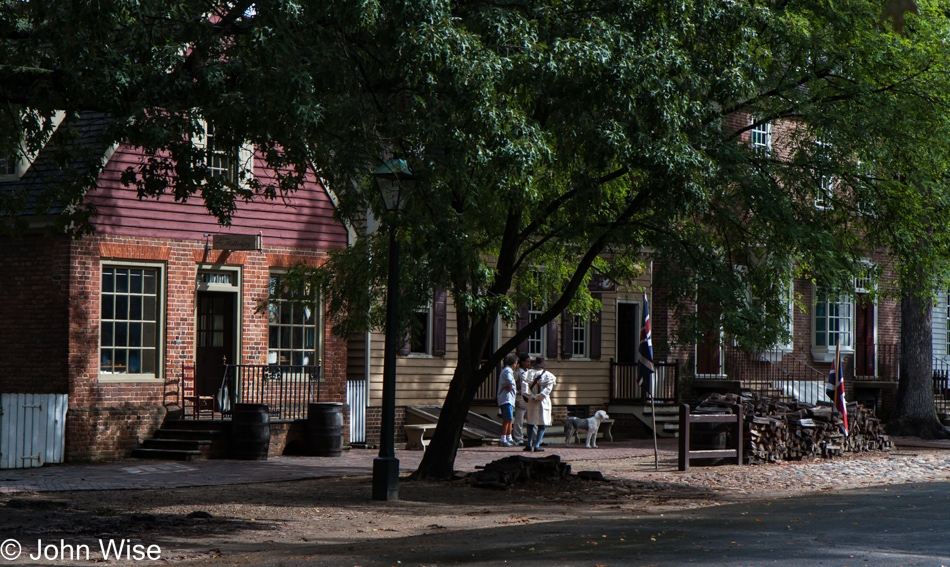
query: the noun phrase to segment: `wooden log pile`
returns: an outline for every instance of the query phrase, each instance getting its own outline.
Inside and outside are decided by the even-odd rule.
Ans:
[[[736,404],[742,404],[744,417],[745,462],[749,464],[771,463],[816,458],[833,458],[848,453],[890,450],[892,445],[879,421],[870,410],[856,403],[847,404],[849,434],[844,436],[842,415],[830,406],[809,404],[802,402],[787,402],[751,394],[710,394],[696,408],[697,413],[723,412],[728,414]]]
[[[472,475],[475,486],[490,488],[505,488],[516,483],[524,483],[532,480],[539,481],[547,481],[562,480],[570,476],[571,468],[569,464],[562,462],[559,456],[554,455],[538,458],[532,458],[519,455],[514,455],[502,459],[490,462]]]

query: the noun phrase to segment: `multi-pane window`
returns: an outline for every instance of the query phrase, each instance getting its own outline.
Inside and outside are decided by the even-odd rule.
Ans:
[[[319,317],[313,304],[294,301],[282,288],[279,277],[272,275],[270,279],[271,298],[268,308],[268,363],[284,365],[318,365],[318,359],[316,355]]]
[[[832,208],[832,200],[837,184],[836,180],[832,177],[828,176],[823,176],[820,178],[819,189],[816,195],[815,206],[820,209]]]
[[[750,131],[750,144],[753,150],[769,152],[771,148],[772,138],[772,128],[770,122],[755,124]]]
[[[159,268],[103,266],[102,273],[100,304],[101,310],[100,325],[100,372],[115,374],[155,374],[158,367],[159,322],[161,313],[160,272]]]
[[[533,356],[544,356],[546,352],[546,328],[542,326],[531,334],[528,338],[527,343],[528,353]],[[529,324],[538,318],[543,312],[543,306],[532,301],[528,309],[527,323]]]
[[[205,141],[207,152],[206,158],[208,167],[213,177],[223,177],[230,181],[234,179],[235,175],[235,148],[222,145],[218,140],[215,127],[211,122],[206,125],[205,137]]]
[[[571,340],[572,348],[572,356],[575,357],[583,358],[588,356],[588,343],[589,337],[587,321],[578,315],[573,315],[571,330],[572,336]]]
[[[833,347],[839,344],[843,347],[852,347],[852,304],[847,298],[831,295],[824,290],[818,290],[815,310],[815,345],[819,347]]]
[[[0,157],[0,177],[16,175],[16,159],[12,157]]]

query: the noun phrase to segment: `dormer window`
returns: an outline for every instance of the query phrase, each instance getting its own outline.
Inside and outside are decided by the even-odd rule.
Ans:
[[[0,180],[8,180],[11,178],[16,179],[16,160],[14,156],[4,158],[0,156]]]

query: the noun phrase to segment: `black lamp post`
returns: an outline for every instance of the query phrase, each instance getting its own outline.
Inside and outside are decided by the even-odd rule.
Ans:
[[[384,359],[380,448],[378,456],[373,463],[372,499],[377,500],[398,500],[398,488],[399,461],[395,456],[394,442],[395,422],[396,362],[397,342],[401,334],[397,332],[399,283],[398,244],[396,237],[396,222],[394,218],[389,227],[389,255],[385,344]],[[405,161],[400,159],[391,159],[373,173],[378,188],[388,211],[395,215],[401,210],[414,184],[414,179]]]

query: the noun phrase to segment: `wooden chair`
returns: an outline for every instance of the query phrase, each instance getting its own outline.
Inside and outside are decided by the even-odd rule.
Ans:
[[[183,414],[182,400],[181,377],[172,377],[171,373],[166,373],[163,391],[163,404],[168,414]]]
[[[194,364],[188,364],[182,363],[181,380],[180,387],[182,394],[182,405],[183,418],[187,413],[189,403],[192,409],[192,418],[196,420],[200,419],[201,411],[207,409],[211,414],[211,418],[214,419],[215,407],[214,396],[208,395],[203,396],[197,394],[195,368]]]

